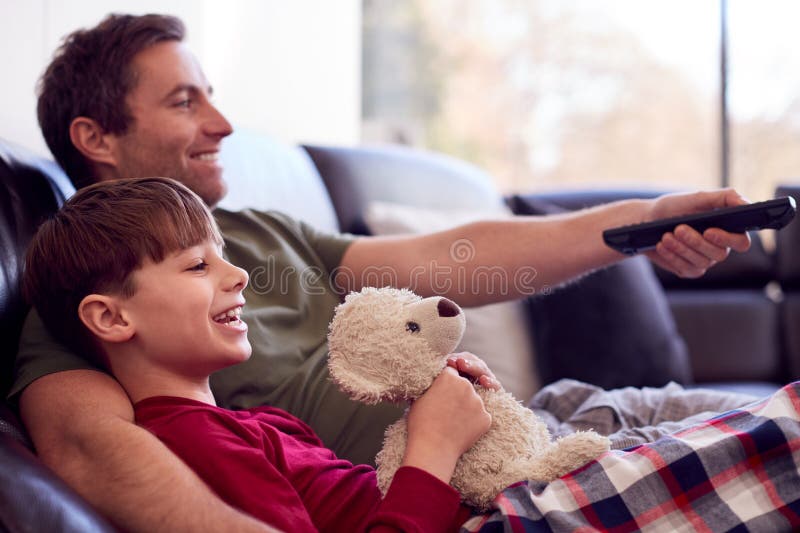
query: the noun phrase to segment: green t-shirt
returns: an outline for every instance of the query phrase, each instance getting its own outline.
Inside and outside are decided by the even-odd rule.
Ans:
[[[261,405],[272,405],[286,410],[308,423],[336,454],[355,463],[374,464],[374,458],[381,445],[385,428],[402,414],[401,407],[388,404],[369,406],[353,402],[346,398],[329,378],[327,366],[327,329],[335,307],[341,300],[331,287],[331,273],[338,265],[353,237],[324,234],[279,213],[266,213],[248,210],[236,212],[217,209],[214,214],[225,239],[225,254],[230,262],[246,270],[251,278],[245,293],[246,303],[242,317],[248,324],[253,353],[248,361],[222,370],[211,376],[211,386],[219,405],[236,410]],[[18,356],[15,382],[10,395],[15,396],[34,380],[46,374],[65,370],[93,368],[90,364],[52,339],[35,313],[30,313],[23,329]]]

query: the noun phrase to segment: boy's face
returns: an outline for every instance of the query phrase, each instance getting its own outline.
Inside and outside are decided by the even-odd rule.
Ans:
[[[127,313],[126,317],[134,326],[133,340],[143,357],[149,358],[155,366],[184,377],[204,377],[221,368],[244,361],[251,355],[251,347],[247,337],[247,325],[237,318],[245,302],[242,293],[248,281],[248,273],[223,259],[218,246],[211,241],[174,253],[158,264],[147,259],[141,268],[134,272],[135,293],[122,304]]]
[[[222,139],[232,133],[232,127],[211,102],[211,89],[197,61],[184,44],[172,40],[146,48],[134,57],[132,67],[136,77],[136,84],[125,100],[134,119],[125,135],[113,136],[117,178],[164,176],[178,180],[199,195],[211,207],[223,198],[227,190],[218,156]]]

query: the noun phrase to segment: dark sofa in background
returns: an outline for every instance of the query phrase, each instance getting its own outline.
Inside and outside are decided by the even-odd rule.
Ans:
[[[776,252],[768,253],[756,238],[752,251],[732,258],[700,280],[680,280],[667,273],[653,271],[644,260],[629,260],[617,267],[590,275],[562,289],[550,288],[526,302],[541,382],[548,382],[561,377],[575,377],[608,386],[661,384],[670,379],[707,386],[719,386],[766,393],[800,376],[800,249],[800,224],[793,224],[778,234]],[[484,210],[506,203],[519,214],[540,214],[579,208],[624,197],[654,195],[646,191],[565,191],[502,198],[482,171],[447,157],[394,147],[358,147],[286,146],[260,136],[237,132],[224,147],[227,180],[234,181],[227,207],[278,208],[324,229],[364,233],[369,229],[363,214],[370,202],[392,202],[434,209]],[[20,328],[27,310],[18,290],[22,254],[37,224],[60,205],[73,189],[55,163],[0,139],[0,384],[4,397],[10,383]],[[108,531],[113,527],[38,462],[11,403],[0,405],[0,531]],[[779,194],[800,194],[800,188],[786,187]]]

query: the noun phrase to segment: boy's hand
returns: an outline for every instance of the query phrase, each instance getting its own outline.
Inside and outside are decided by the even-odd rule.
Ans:
[[[413,466],[423,469],[445,482],[449,482],[457,460],[466,451],[488,430],[491,424],[491,416],[485,409],[482,401],[469,381],[461,377],[454,368],[446,367],[434,381],[430,388],[412,404],[408,414],[408,441],[403,462],[403,466]]]
[[[750,237],[746,234],[729,233],[718,228],[711,228],[701,234],[687,225],[682,225],[664,235],[655,250],[646,253],[647,257],[655,264],[681,277],[696,278],[704,275],[706,271],[717,263],[726,259],[731,249],[742,253],[750,248]],[[655,200],[649,218],[651,220],[747,204],[748,202],[732,189],[685,194],[672,194],[663,196]]]
[[[460,374],[464,375],[476,383],[487,389],[498,391],[503,389],[501,385],[491,370],[482,359],[471,353],[467,352],[458,352],[450,355],[447,361],[447,365],[457,370]]]

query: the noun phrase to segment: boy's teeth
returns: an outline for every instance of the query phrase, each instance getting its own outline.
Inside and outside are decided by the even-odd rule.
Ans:
[[[238,319],[242,312],[242,307],[235,307],[237,308],[231,309],[226,312],[221,313],[213,318],[214,321],[223,321],[227,322],[230,321],[234,321]]]

